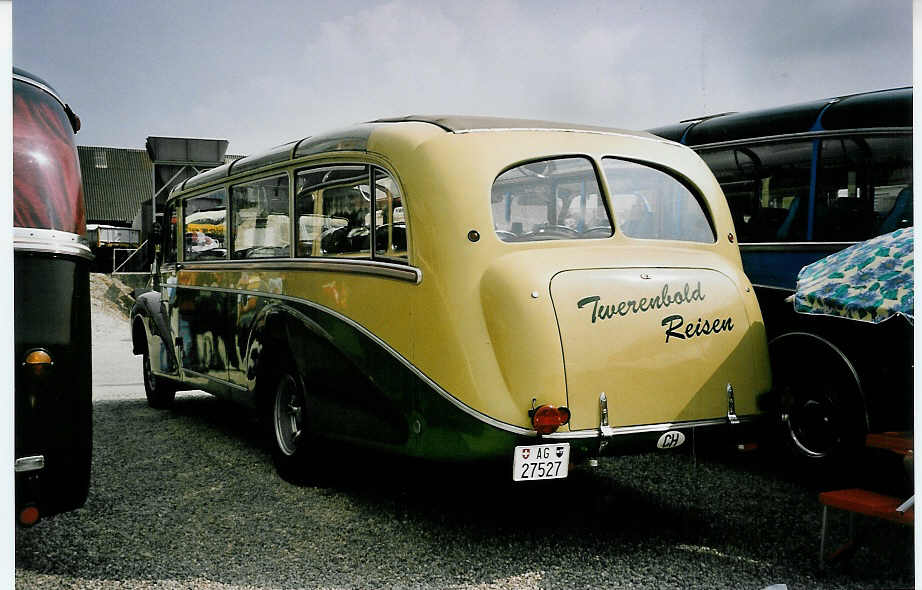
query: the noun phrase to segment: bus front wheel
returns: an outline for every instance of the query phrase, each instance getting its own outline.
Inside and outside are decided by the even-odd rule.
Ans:
[[[157,409],[165,409],[170,407],[175,399],[176,389],[174,386],[163,379],[153,374],[151,366],[151,361],[149,352],[145,352],[143,356],[143,376],[146,398],[150,407]]]

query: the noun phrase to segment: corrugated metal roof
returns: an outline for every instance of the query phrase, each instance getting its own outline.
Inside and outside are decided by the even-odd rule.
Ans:
[[[78,146],[78,152],[86,201],[88,223],[104,223],[122,225],[130,225],[140,207],[142,201],[150,199],[152,194],[152,164],[145,150],[88,146]]]
[[[131,225],[141,206],[142,202],[150,200],[153,192],[152,186],[153,166],[146,150],[142,149],[116,148],[93,146],[78,146],[78,150],[87,211],[87,223],[122,225]],[[226,155],[224,160],[228,162],[242,157],[234,155]]]

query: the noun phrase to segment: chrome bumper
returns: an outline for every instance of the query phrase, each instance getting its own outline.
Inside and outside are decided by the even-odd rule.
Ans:
[[[37,471],[43,469],[45,466],[45,459],[43,455],[37,455],[35,456],[29,456],[16,459],[14,464],[14,468],[16,473]]]

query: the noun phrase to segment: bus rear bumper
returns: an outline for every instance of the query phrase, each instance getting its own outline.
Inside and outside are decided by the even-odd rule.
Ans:
[[[554,433],[540,438],[549,442],[570,442],[574,458],[587,458],[655,452],[681,451],[690,452],[709,450],[748,448],[761,439],[765,425],[763,415],[739,416],[736,422],[732,422],[728,419],[718,419],[621,427],[601,426],[596,429]]]

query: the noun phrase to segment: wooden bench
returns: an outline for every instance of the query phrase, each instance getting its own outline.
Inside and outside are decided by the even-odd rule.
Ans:
[[[854,515],[859,514],[888,520],[912,526],[914,522],[914,508],[907,506],[911,502],[862,489],[853,488],[820,493],[819,499],[823,507],[821,530],[820,555],[820,568],[824,566],[825,556],[825,540],[827,524],[827,511],[828,507],[849,511],[849,541],[833,553],[829,559],[834,559],[853,548],[855,544],[854,523]]]

